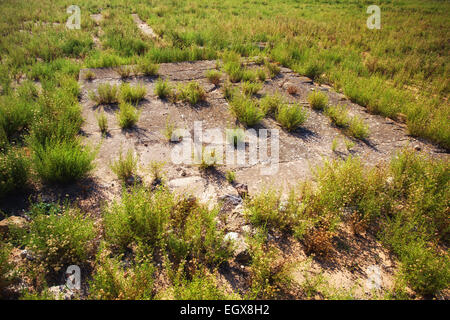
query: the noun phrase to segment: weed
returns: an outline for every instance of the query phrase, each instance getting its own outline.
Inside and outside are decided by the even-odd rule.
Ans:
[[[97,114],[97,122],[100,130],[103,136],[107,134],[108,130],[108,123],[107,118],[105,112],[100,112],[102,113]]]
[[[279,74],[281,70],[277,63],[273,63],[266,61],[265,65],[268,71],[270,78],[274,78],[275,77]]]
[[[156,81],[154,93],[161,99],[164,99],[172,96],[173,94],[173,90],[171,85],[168,80],[163,80],[160,78]]]
[[[206,97],[206,93],[199,83],[195,81],[192,81],[187,84],[183,86],[184,85],[180,85],[179,90],[178,98],[193,105],[197,104],[201,101],[205,101]]]
[[[219,71],[215,70],[208,70],[205,74],[205,75],[209,82],[217,86],[220,82],[222,75]]]
[[[290,106],[288,105],[281,105],[278,109],[276,115],[276,119],[281,125],[284,128],[288,131],[292,131],[305,122],[307,118],[307,113],[301,106],[297,105]]]
[[[235,172],[231,171],[227,171],[226,174],[226,178],[229,183],[232,184],[234,183],[236,179],[236,175]]]
[[[138,121],[139,120],[140,112],[134,107],[130,104],[125,102],[123,102],[119,104],[119,110],[117,113],[117,117],[119,124],[122,129],[130,128],[134,126]]]
[[[235,147],[233,148],[238,148],[239,146],[243,146],[243,145],[245,141],[245,133],[243,129],[237,127],[233,129],[228,129],[226,130],[226,134],[227,142],[233,145]]]
[[[97,95],[92,92],[90,94],[90,99],[97,103],[98,104],[110,104],[117,103],[118,101],[118,95],[119,91],[117,85],[112,85],[108,83],[104,83],[99,85],[97,91]]]
[[[27,185],[29,177],[29,161],[26,157],[24,153],[18,149],[11,148],[5,153],[0,153],[0,198],[2,198],[14,191],[19,191]]]
[[[117,68],[116,69],[117,73],[119,74],[122,79],[125,79],[130,77],[133,72],[133,71],[132,67],[128,66],[121,66]]]
[[[260,106],[265,115],[271,116],[275,116],[278,110],[279,106],[280,106],[286,103],[285,102],[281,95],[278,93],[276,93],[272,95],[265,95],[260,101]]]
[[[250,98],[246,97],[242,95],[237,95],[233,97],[230,103],[231,105],[231,110],[238,120],[243,124],[247,126],[251,127],[259,123],[264,116],[263,112],[260,109],[256,102],[255,102]]]
[[[318,110],[323,110],[327,107],[328,103],[328,96],[320,91],[312,91],[308,96],[308,101],[313,109]]]
[[[146,76],[154,76],[158,74],[159,66],[159,65],[152,63],[150,60],[142,59],[138,62],[136,70],[137,69],[138,72],[140,72]]]
[[[137,171],[138,158],[134,156],[134,152],[130,149],[129,149],[124,157],[121,150],[119,154],[119,159],[114,162],[110,165],[111,170],[116,174],[119,179],[125,182],[132,176],[136,175]]]
[[[259,83],[257,83],[246,81],[242,83],[242,90],[245,95],[247,95],[251,96],[257,94],[262,87],[263,86]]]
[[[140,85],[132,86],[127,83],[125,83],[120,86],[120,92],[119,96],[120,98],[119,100],[123,102],[130,103],[134,105],[135,105],[144,98],[146,93],[146,89],[144,85]]]
[[[94,80],[95,78],[95,73],[93,71],[89,70],[86,73],[85,71],[84,78],[85,80],[90,81]]]

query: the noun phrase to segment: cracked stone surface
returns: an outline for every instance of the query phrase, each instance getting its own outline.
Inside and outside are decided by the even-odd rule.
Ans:
[[[168,142],[163,133],[168,115],[177,128],[185,128],[193,135],[194,121],[203,121],[202,126],[203,132],[208,129],[219,128],[222,132],[225,141],[225,129],[236,127],[236,121],[229,110],[229,106],[222,93],[224,78],[218,87],[211,85],[205,77],[205,71],[216,68],[216,61],[199,61],[195,62],[167,63],[160,65],[159,76],[170,80],[175,86],[193,80],[198,81],[207,91],[206,101],[194,106],[180,102],[174,103],[160,99],[153,93],[157,77],[136,76],[123,80],[113,68],[92,69],[83,69],[80,73],[81,101],[85,122],[83,128],[87,143],[95,146],[100,145],[94,175],[101,185],[114,194],[119,194],[120,186],[108,165],[117,158],[121,147],[124,153],[130,148],[139,155],[140,167],[139,173],[146,182],[150,179],[148,164],[153,160],[165,162],[165,176],[171,187],[185,193],[193,193],[203,200],[216,198],[226,194],[236,194],[235,189],[225,180],[225,173],[229,170],[235,170],[237,182],[247,184],[251,194],[269,187],[276,187],[286,191],[302,180],[309,178],[314,167],[321,164],[325,158],[344,158],[349,155],[359,156],[365,163],[372,165],[391,158],[397,151],[405,146],[414,147],[432,156],[448,158],[448,153],[432,144],[409,136],[405,125],[379,115],[369,114],[364,107],[353,103],[329,87],[316,85],[308,78],[299,75],[286,68],[281,68],[281,73],[273,79],[266,80],[258,96],[262,98],[263,94],[279,92],[290,102],[304,104],[310,114],[307,121],[299,128],[293,132],[286,132],[272,119],[266,118],[254,129],[279,129],[279,171],[274,175],[261,175],[261,169],[268,166],[259,160],[256,164],[232,165],[225,165],[203,172],[196,165],[172,164],[170,156],[175,144]],[[88,97],[89,91],[95,91],[98,85],[106,82],[116,85],[126,81],[132,84],[142,83],[147,89],[145,99],[136,107],[142,112],[136,127],[125,131],[119,128],[116,118],[117,105],[104,105],[96,106]],[[320,112],[307,107],[307,96],[313,89],[322,91],[328,95],[329,103],[334,105],[339,104],[348,106],[349,115],[358,115],[368,124],[370,132],[369,137],[366,141],[354,140],[355,145],[350,152],[345,148],[344,139],[351,139],[344,136],[341,130],[333,126],[327,116]],[[110,130],[107,138],[102,138],[97,124],[96,113],[105,110]],[[85,81],[83,74],[88,70],[95,72],[95,80]],[[332,142],[336,137],[340,137],[337,149],[334,153],[331,149]],[[297,87],[297,94],[293,95],[287,94],[287,88],[291,86]],[[270,155],[270,138],[267,142]],[[250,63],[249,68],[258,67]],[[244,147],[249,151],[249,144]]]

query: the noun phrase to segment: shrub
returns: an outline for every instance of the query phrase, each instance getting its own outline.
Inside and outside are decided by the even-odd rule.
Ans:
[[[209,70],[207,71],[206,71],[205,75],[209,82],[217,86],[220,82],[222,74],[219,71],[215,70]]]
[[[245,137],[245,133],[243,129],[237,127],[237,128],[232,129],[228,129],[226,130],[226,134],[227,142],[231,144],[236,148],[240,145],[244,143]]]
[[[286,103],[285,102],[283,98],[282,98],[280,94],[276,93],[277,94],[269,95],[265,95],[260,101],[260,106],[265,115],[269,115],[273,116],[277,113],[279,106],[280,106]]]
[[[350,120],[347,109],[345,106],[338,105],[336,106],[329,106],[325,111],[326,114],[336,126],[342,128],[346,128],[349,126]]]
[[[281,125],[284,128],[288,131],[292,131],[305,122],[307,118],[307,113],[301,106],[297,105],[292,106],[286,105],[281,105],[278,109],[278,111],[276,115],[276,119]]]
[[[244,75],[240,62],[234,62],[230,61],[230,62],[225,63],[223,67],[225,72],[229,75],[229,80],[232,82],[237,82],[241,81]]]
[[[126,180],[136,174],[138,161],[138,158],[134,156],[133,150],[129,149],[125,158],[120,150],[119,159],[112,163],[110,166],[112,170],[117,176],[121,180],[125,182]]]
[[[149,60],[143,59],[139,61],[137,65],[137,70],[147,76],[153,76],[158,74],[159,66],[159,65],[153,63]]]
[[[328,98],[327,95],[319,91],[312,91],[308,96],[308,101],[313,109],[318,110],[324,110],[327,106],[328,102]]]
[[[10,148],[6,153],[0,153],[0,199],[12,192],[20,190],[26,186],[28,182],[29,174],[29,162],[23,153],[17,149]]]
[[[237,95],[233,97],[231,103],[230,101],[231,106],[231,110],[238,120],[240,122],[250,127],[255,125],[259,123],[264,116],[263,112],[260,109],[256,102],[255,102],[250,98],[241,95]]]
[[[90,290],[89,294],[90,298],[98,300],[145,300],[154,298],[154,278],[155,268],[149,258],[141,259],[126,269],[118,257],[109,257],[110,252],[104,248],[98,253],[95,265],[95,270],[90,285]]]
[[[105,112],[104,112],[97,114],[97,122],[100,130],[102,134],[102,135],[106,135],[106,134],[108,131],[108,125],[107,118]]]
[[[131,103],[132,104],[136,104],[143,99],[146,93],[146,88],[142,85],[131,86],[129,85],[131,84],[125,83],[120,86],[120,100],[123,102]]]
[[[255,71],[248,69],[244,69],[242,72],[242,80],[246,82],[256,82],[257,76]]]
[[[59,140],[53,139],[48,141],[44,145],[35,142],[31,147],[33,150],[33,164],[34,168],[42,180],[49,183],[60,183],[64,184],[73,182],[86,176],[94,167],[92,162],[95,157],[95,153],[88,146],[83,146],[78,139],[72,140]]]
[[[261,91],[262,85],[263,84],[246,81],[242,83],[242,90],[244,94],[249,95],[253,95],[257,94],[260,89]]]
[[[116,69],[116,70],[122,79],[129,78],[133,71],[131,67],[129,66],[121,66]]]
[[[130,128],[134,126],[138,121],[139,120],[140,112],[134,107],[130,104],[125,102],[121,102],[119,106],[119,110],[117,113],[117,117],[119,124],[122,129]]]
[[[367,138],[369,134],[369,130],[367,125],[364,122],[359,116],[355,116],[350,119],[348,130],[350,135],[356,138],[361,140]]]
[[[235,295],[230,295],[226,294],[224,290],[217,285],[215,278],[211,275],[204,272],[197,271],[193,276],[192,279],[188,279],[185,277],[176,280],[174,285],[172,289],[173,298],[177,300],[222,300],[231,299],[235,298]]]
[[[265,65],[269,73],[271,79],[272,78],[273,78],[279,74],[281,70],[277,63],[271,63],[267,61],[266,61]]]
[[[174,141],[171,139],[175,138],[173,135],[175,131],[175,124],[171,121],[169,115],[166,119],[165,128],[163,132],[163,133],[165,137],[168,141]]]
[[[97,91],[97,95],[92,92],[90,94],[90,99],[97,103],[98,104],[110,104],[117,103],[118,101],[118,89],[117,85],[112,85],[108,83],[104,83],[99,85]]]
[[[89,71],[86,71],[84,75],[84,79],[88,81],[93,81],[91,80],[95,79],[95,73],[91,70],[87,70]]]
[[[206,148],[202,148],[202,156],[200,164],[200,168],[202,169],[206,169],[214,167],[221,161],[221,155],[220,155],[216,153],[216,149],[208,150]]]
[[[160,78],[156,81],[154,93],[158,96],[158,97],[162,99],[170,97],[173,95],[172,91],[172,87],[169,82],[168,80],[163,80]]]
[[[0,96],[0,126],[5,134],[7,139],[9,139],[17,133],[21,132],[25,129],[29,127],[32,122],[34,115],[35,110],[36,110],[32,100],[30,102],[27,97],[20,98],[13,95],[6,95],[4,96]]]
[[[224,85],[223,89],[223,93],[226,100],[231,101],[235,95],[239,94],[239,90],[233,86],[230,82],[226,82]]]
[[[184,85],[180,85],[179,90],[178,98],[193,105],[197,104],[198,102],[203,101],[206,99],[206,93],[199,83],[195,81],[192,81],[187,84],[183,86]]]
[[[264,82],[265,81],[267,76],[266,71],[262,68],[258,68],[256,72],[257,74],[258,79],[262,82]]]
[[[29,231],[22,239],[23,243],[37,258],[37,263],[41,265],[46,272],[50,274],[53,271],[58,271],[63,267],[73,264],[80,265],[85,264],[92,253],[94,246],[93,242],[97,234],[93,219],[83,216],[78,210],[66,208],[63,214],[56,214],[52,213],[36,215],[33,219],[29,226]]]
[[[226,173],[226,177],[227,181],[231,184],[235,182],[236,178],[236,176],[235,172],[231,171],[227,171]]]
[[[10,273],[13,268],[13,265],[9,262],[10,250],[9,246],[6,243],[2,242],[0,244],[0,297],[2,297],[2,293],[5,288],[11,283],[11,275]]]

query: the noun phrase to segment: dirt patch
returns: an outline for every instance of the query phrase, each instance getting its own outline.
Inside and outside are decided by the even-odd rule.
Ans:
[[[146,36],[153,39],[157,39],[159,38],[158,36],[148,24],[141,20],[137,14],[132,14],[132,17],[134,21],[142,33]]]

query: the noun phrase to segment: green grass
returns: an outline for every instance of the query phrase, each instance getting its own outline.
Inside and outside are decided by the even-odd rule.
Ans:
[[[343,129],[345,134],[361,140],[366,139],[369,135],[369,131],[368,127],[364,122],[359,116],[350,117],[348,114],[348,110],[346,106],[338,105],[336,106],[330,106],[326,108],[325,113],[331,120],[336,126]]]
[[[288,131],[293,131],[305,122],[308,116],[307,111],[299,105],[289,105],[285,104],[280,106],[279,107],[276,114],[276,119],[279,124]]]
[[[119,99],[120,101],[130,103],[134,105],[138,104],[142,99],[144,99],[146,93],[146,89],[144,85],[142,84],[138,84],[132,87],[129,83],[125,83],[120,86]]]
[[[209,82],[217,86],[220,82],[222,76],[221,72],[220,72],[216,70],[207,70],[209,71],[205,72],[205,75]]]
[[[119,100],[119,89],[117,85],[112,85],[108,83],[103,83],[98,86],[97,90],[97,94],[96,94],[92,92],[90,94],[90,99],[94,101],[97,104],[110,104],[117,103]]]
[[[130,104],[126,102],[121,102],[119,105],[119,109],[116,114],[116,115],[119,125],[122,129],[126,129],[131,128],[138,122],[140,116],[140,112],[134,107]]]
[[[246,81],[241,84],[242,90],[243,93],[250,96],[255,95],[261,90],[262,86],[262,84],[248,81]]]
[[[106,135],[108,131],[108,123],[107,118],[105,112],[102,112],[97,115],[97,121],[100,131],[103,134],[101,135]]]
[[[66,140],[58,141],[53,139],[48,141],[43,145],[39,143],[35,143],[31,146],[33,150],[32,161],[33,168],[44,182],[65,184],[73,182],[87,176],[94,167],[93,161],[95,157],[96,153],[87,146],[83,146],[79,140]]]
[[[127,179],[137,174],[138,158],[135,156],[133,150],[129,149],[124,157],[120,150],[119,158],[110,165],[111,169],[117,176],[121,181],[126,182]]]
[[[328,98],[325,94],[320,91],[312,91],[308,96],[308,101],[312,108],[316,110],[323,110],[327,107],[328,103]]]
[[[275,116],[277,112],[279,107],[284,104],[285,104],[285,102],[283,98],[279,93],[274,93],[276,94],[269,94],[264,96],[260,101],[260,106],[262,110],[266,116]]]
[[[159,65],[153,63],[149,60],[145,59],[143,59],[139,61],[137,65],[137,71],[147,76],[154,76],[158,74],[159,66]]]
[[[184,85],[179,85],[178,90],[177,98],[192,105],[195,105],[200,102],[206,100],[206,93],[202,86],[197,82],[196,81],[192,81]]]
[[[230,102],[230,109],[237,119],[241,123],[249,127],[255,126],[261,121],[264,116],[264,114],[261,110],[256,102],[250,98],[243,95],[236,95]]]
[[[30,171],[29,173],[30,166],[30,162],[23,152],[19,150],[11,148],[3,154],[2,152],[0,155],[0,198],[3,198],[10,193],[19,191],[26,187],[29,181]]]
[[[81,266],[86,264],[87,260],[94,253],[94,239],[97,235],[97,231],[92,218],[86,217],[76,209],[66,208],[62,214],[47,213],[34,216],[32,221],[29,226],[29,232],[23,234],[20,238],[21,243],[36,256],[36,261],[33,261],[38,269],[43,271],[46,275],[53,275],[64,267],[74,264]]]
[[[156,83],[155,86],[154,93],[161,99],[169,98],[173,96],[173,90],[172,86],[169,82],[168,80],[163,80],[160,78],[159,78]]]

